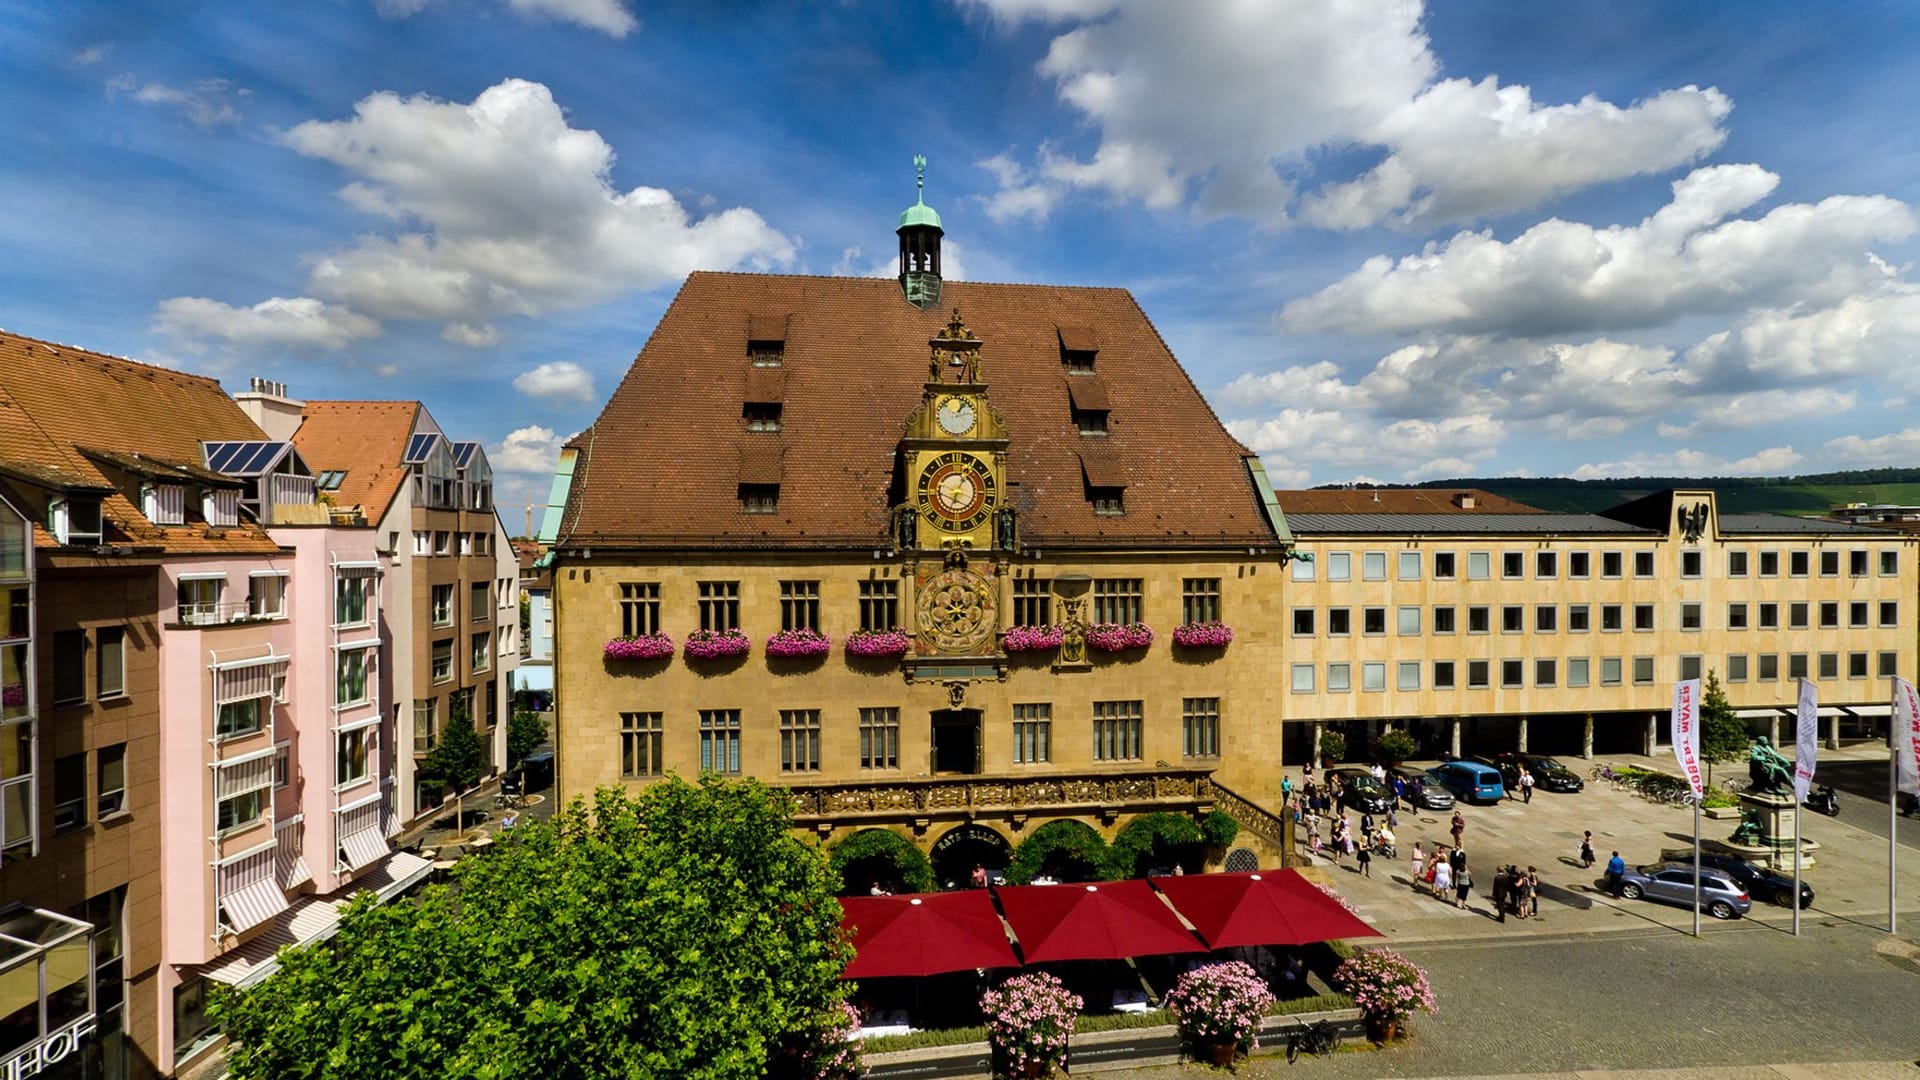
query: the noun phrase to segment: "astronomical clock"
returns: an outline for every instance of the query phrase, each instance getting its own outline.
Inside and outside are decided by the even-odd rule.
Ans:
[[[1008,436],[1003,418],[989,404],[980,372],[980,341],[966,328],[957,310],[951,322],[930,343],[929,371],[922,403],[908,419],[901,449],[906,468],[906,503],[898,509],[900,546],[916,554],[914,605],[919,656],[978,656],[998,654],[1000,621],[999,556],[1015,542],[1017,529],[1004,478]]]

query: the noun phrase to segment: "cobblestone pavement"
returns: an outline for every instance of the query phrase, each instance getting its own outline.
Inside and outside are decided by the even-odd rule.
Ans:
[[[1653,1070],[1689,1067],[1669,1080],[1721,1080],[1735,1076],[1820,1078],[1919,1076],[1920,1036],[1911,1023],[1920,1010],[1920,945],[1849,921],[1808,921],[1799,940],[1758,923],[1732,923],[1697,941],[1658,927],[1609,935],[1409,946],[1404,952],[1430,971],[1442,1012],[1414,1019],[1412,1037],[1390,1046],[1286,1063],[1284,1056],[1255,1059],[1241,1067],[1241,1075],[1302,1078],[1462,1077],[1614,1071],[1614,1076],[1663,1076]],[[1778,1063],[1879,1063],[1814,1070],[1762,1069]],[[1182,1073],[1173,1066],[1138,1075],[1169,1078]]]

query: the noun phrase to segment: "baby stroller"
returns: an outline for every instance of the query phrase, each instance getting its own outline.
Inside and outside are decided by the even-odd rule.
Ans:
[[[1372,837],[1370,848],[1374,855],[1390,859],[1397,858],[1397,850],[1393,833],[1389,829],[1381,828],[1376,830]]]

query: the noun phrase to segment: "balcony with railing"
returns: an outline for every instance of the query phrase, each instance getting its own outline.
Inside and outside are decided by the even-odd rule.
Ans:
[[[213,601],[184,601],[178,604],[176,623],[185,627],[206,627],[236,623],[268,621],[282,617],[280,612],[265,613],[255,611],[245,599],[236,601],[225,600]]]
[[[1105,818],[1148,811],[1205,812],[1214,808],[1215,798],[1210,768],[1155,767],[1126,770],[1010,774],[798,784],[788,786],[795,799],[794,822],[803,828],[909,820],[919,825],[935,819],[962,819],[985,815],[1091,815]]]

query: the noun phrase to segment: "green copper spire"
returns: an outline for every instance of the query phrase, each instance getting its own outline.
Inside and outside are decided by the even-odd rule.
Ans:
[[[930,226],[937,229],[942,227],[938,213],[924,203],[924,177],[926,162],[924,155],[915,155],[913,160],[916,170],[916,203],[901,214],[899,222],[900,229],[910,226]]]

